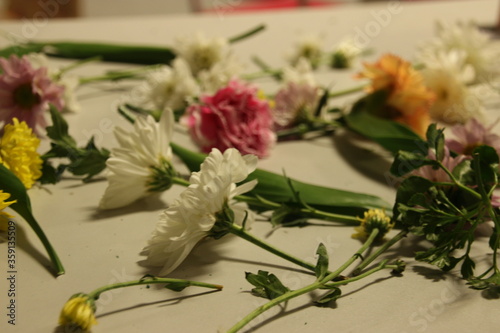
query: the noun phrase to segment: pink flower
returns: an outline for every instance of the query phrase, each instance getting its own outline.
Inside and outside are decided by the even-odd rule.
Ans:
[[[456,139],[447,139],[446,144],[449,149],[459,154],[470,155],[475,148],[482,145],[488,145],[495,149],[500,156],[500,136],[492,132],[492,130],[496,123],[488,127],[486,127],[476,119],[473,118],[464,125],[457,125],[452,127],[451,129]]]
[[[415,170],[412,174],[418,176],[422,177],[434,182],[450,182],[451,180],[447,173],[443,169],[439,168],[435,169],[432,166],[426,165]],[[459,155],[455,157],[451,156],[449,150],[445,147],[444,153],[444,157],[441,162],[449,171],[453,171],[456,166],[468,158],[463,155]],[[434,151],[430,150],[428,156],[429,160],[430,159],[436,160],[436,156]]]
[[[274,121],[278,129],[288,128],[313,118],[317,102],[318,102],[318,87],[312,86],[308,84],[302,83],[289,82],[286,86],[278,91],[275,98],[275,105],[273,112]]]
[[[202,151],[208,153],[213,147],[223,151],[229,148],[236,148],[243,154],[253,154],[261,158],[268,156],[270,149],[276,141],[276,136],[272,130],[273,122],[268,102],[257,97],[257,89],[253,86],[249,85],[237,80],[231,80],[226,87],[220,89],[212,96],[201,96],[201,103],[190,105],[187,109],[182,121],[188,126],[192,139],[201,147]]]
[[[11,123],[13,118],[18,118],[20,122],[23,121],[36,132],[38,126],[45,128],[46,122],[43,113],[47,108],[50,103],[60,110],[64,107],[63,96],[64,92],[64,88],[56,84],[49,78],[46,67],[42,67],[34,69],[25,55],[21,58],[14,55],[7,59],[0,57],[0,122]]]

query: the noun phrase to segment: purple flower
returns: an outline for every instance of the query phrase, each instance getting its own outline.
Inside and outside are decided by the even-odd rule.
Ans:
[[[312,86],[308,84],[302,83],[289,82],[286,86],[281,89],[276,95],[275,100],[275,106],[273,110],[273,115],[276,128],[281,129],[292,127],[298,124],[313,118],[315,109],[318,99],[318,87]]]
[[[205,152],[209,152],[214,148],[224,151],[229,148],[236,148],[243,154],[253,154],[261,158],[268,156],[270,149],[276,141],[276,137],[272,129],[273,122],[268,102],[257,97],[257,88],[237,80],[231,80],[227,86],[219,90],[212,96],[207,95],[201,97],[201,103],[189,106],[183,119],[187,125],[192,138],[201,148]]]
[[[13,118],[17,118],[20,122],[24,121],[31,128],[36,132],[38,127],[45,128],[46,122],[43,113],[48,107],[49,103],[53,105],[60,110],[64,107],[63,97],[64,91],[63,87],[54,83],[48,75],[46,66],[34,69],[26,56],[20,58],[12,54],[9,59],[0,58],[0,122],[11,123]]]
[[[450,182],[451,180],[447,173],[443,169],[439,168],[435,169],[429,165],[425,165],[415,170],[412,174],[418,176],[422,177],[434,182]],[[459,155],[455,157],[451,156],[448,148],[445,148],[443,160],[441,162],[449,171],[453,171],[454,168],[462,162],[468,158],[463,155]],[[436,156],[434,151],[430,150],[428,156],[429,160],[430,159],[436,160]]]
[[[452,133],[454,134],[455,138],[446,140],[446,146],[451,150],[459,154],[470,155],[475,148],[482,145],[487,145],[493,147],[500,156],[500,136],[492,132],[492,130],[496,123],[488,127],[486,127],[480,122],[477,119],[473,118],[464,125],[456,125],[451,128]]]

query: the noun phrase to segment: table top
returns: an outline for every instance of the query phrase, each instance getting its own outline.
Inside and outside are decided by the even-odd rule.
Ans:
[[[211,15],[153,16],[102,19],[38,20],[0,23],[0,30],[22,37],[44,40],[74,40],[156,45],[170,45],[176,36],[202,31],[209,36],[231,36],[262,23],[266,25],[266,31],[233,46],[235,54],[248,63],[251,56],[258,55],[272,66],[281,66],[286,53],[301,34],[322,34],[326,44],[334,44],[347,35],[358,34],[374,52],[373,58],[389,51],[411,60],[419,43],[432,37],[435,21],[471,20],[490,26],[496,23],[498,8],[497,0],[392,2],[273,12],[236,14],[222,11]],[[6,295],[9,288],[7,271],[4,267],[7,243],[0,243],[2,274],[0,281],[1,332],[64,332],[56,327],[60,310],[69,297],[78,292],[87,292],[106,284],[139,278],[151,272],[140,264],[140,251],[146,244],[162,210],[180,194],[181,188],[174,187],[154,200],[142,200],[125,208],[100,212],[96,207],[106,186],[105,180],[83,184],[80,180],[69,177],[56,185],[36,187],[29,191],[35,215],[55,247],[66,269],[66,274],[55,278],[47,267],[49,263],[42,245],[31,229],[19,217],[17,221],[16,326],[7,323]],[[408,263],[402,278],[383,272],[343,288],[343,297],[338,300],[335,307],[320,308],[310,305],[317,292],[294,299],[283,309],[278,307],[267,312],[247,326],[246,331],[269,332],[448,332],[494,332],[500,323],[496,303],[480,292],[468,289],[457,272],[442,273],[433,267],[413,260],[412,253],[426,244],[410,236],[387,254],[391,258],[401,258]],[[153,286],[120,289],[103,294],[97,303],[97,324],[92,332],[136,332],[146,330],[177,332],[222,332],[266,300],[251,295],[244,273],[265,269],[275,274],[292,290],[311,282],[315,278],[292,267],[286,262],[232,235],[219,240],[202,241],[170,277],[223,284],[223,291],[210,293],[203,289],[189,288],[179,294]],[[386,156],[368,152],[340,135],[307,140],[278,143],[273,149],[269,158],[259,161],[258,168],[280,173],[284,168],[290,177],[310,183],[376,195],[389,202],[394,202],[395,189],[387,185],[384,175],[389,165]],[[313,261],[318,243],[324,243],[334,265],[339,265],[358,249],[360,242],[351,238],[352,228],[318,225],[301,228],[273,228],[268,222],[258,221],[252,228],[253,233],[305,260]],[[126,121],[116,113],[116,104],[122,101],[132,83],[128,82],[119,85],[105,84],[86,87],[77,93],[83,110],[66,116],[72,135],[83,143],[93,134],[98,145],[112,147],[115,143],[110,125],[125,125]],[[352,87],[352,71],[325,71],[318,74],[319,79],[340,89]],[[119,64],[93,64],[81,69],[86,74],[99,73],[106,69],[126,67]],[[184,133],[175,133],[173,141],[192,149],[196,148]],[[273,83],[262,81],[262,88],[271,87]]]

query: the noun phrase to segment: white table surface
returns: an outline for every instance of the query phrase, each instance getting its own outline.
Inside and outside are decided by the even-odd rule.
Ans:
[[[97,205],[106,185],[105,180],[84,185],[78,180],[66,179],[58,184],[30,190],[34,212],[57,251],[66,269],[66,274],[57,278],[47,269],[48,259],[37,237],[21,219],[17,219],[17,309],[15,326],[7,324],[6,296],[7,292],[6,243],[0,244],[1,265],[0,286],[0,332],[56,332],[59,312],[68,297],[77,292],[88,292],[104,284],[140,278],[151,271],[137,263],[143,258],[139,254],[153,230],[161,210],[183,190],[176,187],[162,194],[159,200],[144,200],[123,209],[104,212],[97,211]],[[278,332],[496,332],[500,324],[498,300],[487,299],[481,292],[469,290],[454,272],[443,274],[431,266],[413,261],[411,252],[426,244],[410,237],[390,251],[390,257],[404,259],[408,265],[403,277],[392,277],[384,271],[362,281],[342,288],[344,296],[338,300],[336,308],[318,308],[310,304],[315,293],[292,300],[281,314],[277,308],[266,313],[247,326],[247,331]],[[290,264],[236,237],[228,236],[220,240],[203,241],[171,276],[225,285],[223,291],[207,294],[205,289],[189,288],[179,294],[158,288],[132,287],[103,294],[98,302],[97,316],[98,324],[92,332],[222,332],[266,300],[250,295],[251,285],[244,280],[244,272],[264,269],[274,273],[290,288],[295,289],[312,282],[313,278],[297,270]],[[176,36],[201,31],[210,36],[231,36],[264,22],[267,31],[234,46],[235,53],[248,63],[251,55],[258,55],[274,66],[282,66],[284,55],[301,34],[322,33],[327,46],[375,21],[373,13],[388,9],[386,2],[375,4],[253,14],[194,16],[166,16],[39,22],[0,23],[1,30],[42,40],[64,39],[170,45]],[[392,204],[395,192],[383,179],[388,166],[385,159],[358,149],[341,137],[308,141],[279,143],[268,158],[259,163],[259,168],[279,172],[284,168],[289,176],[311,183],[378,195]],[[494,25],[498,11],[498,0],[476,0],[470,1],[397,2],[401,9],[369,44],[375,51],[374,58],[387,51],[411,59],[418,43],[431,37],[435,20],[473,20],[486,25]],[[361,244],[349,237],[354,232],[351,227],[311,226],[304,228],[280,228],[271,233],[270,223],[258,222],[251,231],[298,257],[312,261],[318,242],[324,242],[331,257],[332,268],[346,260]],[[109,123],[127,126],[114,107],[126,96],[126,91],[110,93],[101,89],[107,85],[97,85],[80,90],[79,97],[83,107],[81,113],[66,115],[72,135],[83,142],[94,133],[97,144],[110,148],[114,145]],[[340,89],[352,86],[351,72],[323,71],[319,76],[323,83],[333,83]],[[87,76],[122,64],[85,66],[81,73]],[[181,134],[176,134],[174,141],[193,149],[190,140]],[[273,85],[262,81],[263,88]]]

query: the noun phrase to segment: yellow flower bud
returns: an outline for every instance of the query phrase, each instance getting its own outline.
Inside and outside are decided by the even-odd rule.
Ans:
[[[59,324],[63,326],[75,327],[87,331],[94,325],[98,323],[95,318],[95,307],[94,300],[90,298],[85,294],[76,294],[69,299],[64,306],[61,312],[59,320]]]
[[[385,235],[393,228],[394,224],[391,219],[391,218],[387,216],[383,210],[379,209],[370,209],[364,213],[364,218],[360,219],[361,225],[355,228],[356,233],[352,235],[353,238],[365,240],[371,233],[374,229],[378,229],[379,233],[376,239],[381,241]]]

